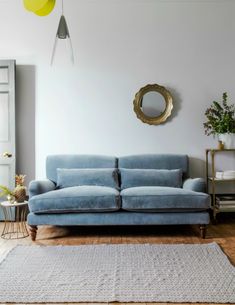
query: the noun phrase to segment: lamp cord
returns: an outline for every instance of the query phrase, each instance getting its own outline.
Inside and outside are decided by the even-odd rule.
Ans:
[[[62,14],[63,16],[64,9],[63,0],[62,1]]]

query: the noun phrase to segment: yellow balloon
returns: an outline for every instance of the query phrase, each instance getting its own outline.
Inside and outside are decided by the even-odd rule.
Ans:
[[[45,4],[47,5],[43,6],[40,10],[34,12],[36,15],[41,16],[45,16],[49,14],[50,14],[53,9],[55,5],[55,0],[50,0]]]
[[[32,12],[34,12],[38,11],[44,7],[47,3],[50,0],[24,0],[24,7],[28,10]]]

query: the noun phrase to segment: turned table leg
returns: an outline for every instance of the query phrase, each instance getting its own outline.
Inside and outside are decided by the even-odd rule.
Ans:
[[[30,236],[32,241],[35,241],[36,240],[37,230],[38,229],[37,226],[34,226],[28,225],[28,228]]]
[[[205,239],[206,235],[206,229],[207,229],[206,225],[202,224],[204,225],[200,225],[200,232],[201,238]]]

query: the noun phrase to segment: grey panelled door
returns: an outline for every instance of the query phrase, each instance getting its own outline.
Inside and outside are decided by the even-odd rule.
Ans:
[[[14,188],[15,184],[15,60],[0,60],[0,184],[7,186],[12,189]],[[0,219],[3,219],[2,211],[0,211]],[[3,155],[6,151],[9,155],[5,157]],[[0,201],[5,200],[5,199],[0,198]]]

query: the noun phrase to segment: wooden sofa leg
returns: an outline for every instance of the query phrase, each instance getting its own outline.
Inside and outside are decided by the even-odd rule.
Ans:
[[[28,228],[30,236],[32,241],[35,241],[36,240],[37,230],[38,229],[37,226],[34,226],[28,225]]]
[[[200,225],[200,232],[201,238],[205,239],[206,237],[206,232],[207,228],[206,225],[202,224],[204,225]]]

